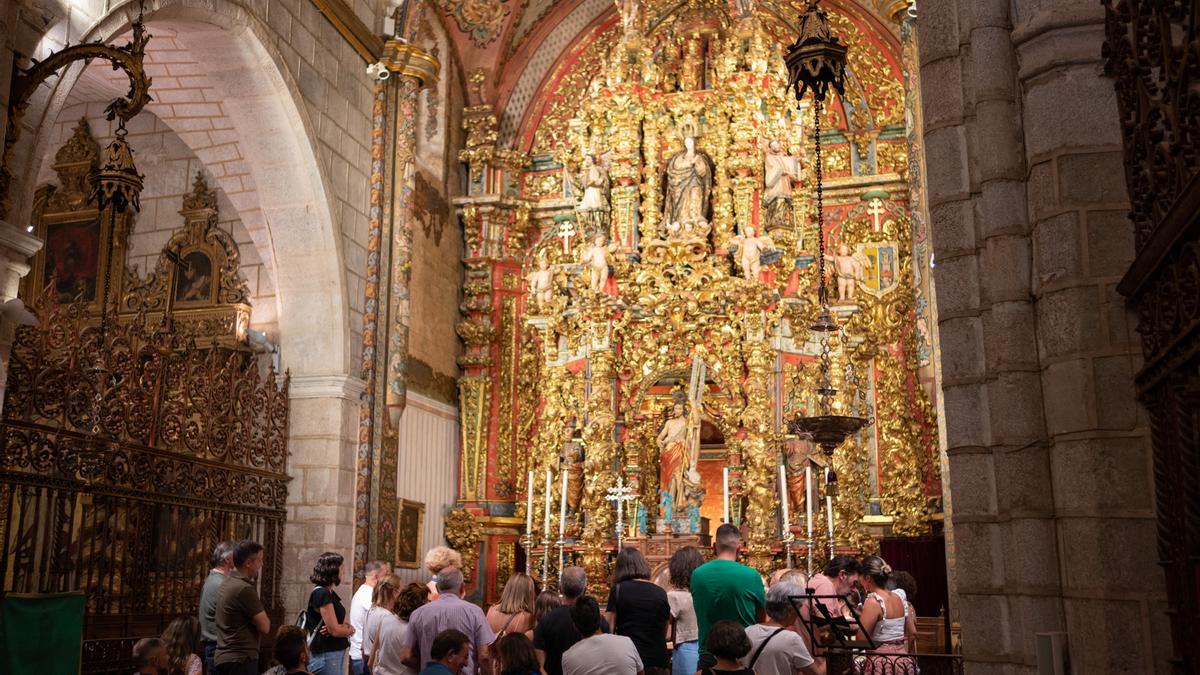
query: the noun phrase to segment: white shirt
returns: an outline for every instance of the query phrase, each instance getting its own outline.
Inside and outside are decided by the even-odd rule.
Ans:
[[[600,634],[581,640],[564,653],[562,659],[563,675],[634,675],[645,668],[631,639],[624,636],[608,634]]]
[[[349,659],[362,660],[362,644],[366,615],[372,604],[373,586],[363,583],[358,587],[352,598],[349,613],[349,621],[356,631],[349,638]]]
[[[814,661],[801,636],[792,630],[786,629],[770,638],[753,668],[756,675],[794,675],[798,670],[812,665]],[[755,624],[745,629],[752,646],[750,653],[740,661],[749,668],[750,661],[764,640],[780,629],[777,625]]]

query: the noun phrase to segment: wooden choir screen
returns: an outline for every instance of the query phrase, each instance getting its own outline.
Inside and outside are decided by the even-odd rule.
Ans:
[[[12,349],[0,436],[0,591],[30,593],[82,590],[86,596],[84,673],[126,672],[133,640],[158,633],[178,614],[195,614],[212,547],[220,540],[250,538],[264,544],[267,558],[258,590],[276,626],[283,615],[279,591],[286,484],[287,381],[261,369],[258,358],[248,351],[214,346],[201,348],[178,337],[170,316],[154,321],[139,313],[110,322],[103,334],[86,303],[58,305],[48,293],[38,311],[40,325],[20,329]]]
[[[1196,56],[1200,51],[1200,1],[1159,2],[1150,0],[1107,0],[1106,43],[1107,72],[1115,81],[1137,255],[1118,287],[1138,313],[1138,331],[1142,337],[1144,365],[1136,378],[1138,394],[1150,417],[1158,524],[1159,562],[1165,573],[1173,649],[1171,667],[1175,673],[1200,673],[1200,157],[1197,153],[1200,125]]]

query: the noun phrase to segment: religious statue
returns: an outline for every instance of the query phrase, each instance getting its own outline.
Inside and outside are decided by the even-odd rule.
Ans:
[[[585,229],[606,229],[608,222],[609,204],[608,200],[609,178],[606,170],[598,161],[594,154],[589,153],[584,156],[584,165],[577,182],[583,189],[581,201],[577,204],[576,209],[579,213],[581,222],[585,225]]]
[[[569,512],[573,514],[578,513],[582,499],[583,487],[583,447],[581,442],[573,440],[564,444],[560,457],[561,466],[567,477],[567,484],[566,495]]]
[[[685,489],[690,485],[698,485],[701,479],[697,467],[699,456],[699,423],[698,414],[689,404],[681,392],[676,396],[672,409],[672,416],[664,424],[657,437],[657,444],[659,448],[660,486],[664,508],[664,517],[669,523],[674,517],[674,511],[686,504],[688,495]]]
[[[838,301],[854,301],[857,282],[863,280],[866,268],[870,266],[870,260],[864,255],[858,252],[851,254],[849,247],[844,243],[838,244],[837,255],[828,256],[829,261],[833,268],[833,272],[837,282]]]
[[[539,256],[537,264],[537,270],[531,272],[526,276],[528,292],[535,308],[540,311],[546,309],[552,300],[554,283],[553,276],[554,272],[547,258]]]
[[[606,287],[610,271],[610,267],[613,261],[612,256],[617,250],[616,243],[608,244],[608,237],[602,233],[598,233],[595,237],[592,245],[585,248],[581,254],[580,262],[589,272],[589,287],[593,292],[602,293]]]
[[[713,180],[713,163],[706,153],[695,150],[695,127],[685,126],[683,130],[684,149],[671,156],[667,162],[666,193],[664,219],[669,239],[689,238],[693,236],[706,237],[709,231],[708,215],[709,201]]]
[[[758,236],[752,226],[746,225],[743,234],[733,238],[732,242],[737,246],[739,258],[744,277],[751,280],[758,280],[761,270],[763,253],[776,250],[774,242],[768,235]]]
[[[766,230],[769,232],[781,228],[791,228],[793,224],[792,211],[793,184],[801,179],[798,159],[783,154],[779,140],[771,140],[765,159],[764,174],[765,178],[762,202],[765,209]]]
[[[638,14],[639,16],[641,0],[615,0],[617,11],[621,19],[622,28],[624,37],[637,33]]]
[[[755,0],[730,0],[730,8],[735,18],[746,18],[752,16],[755,10]]]

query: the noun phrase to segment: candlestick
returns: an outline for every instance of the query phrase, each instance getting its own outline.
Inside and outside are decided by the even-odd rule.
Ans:
[[[813,502],[812,475],[811,466],[806,463],[805,470],[806,519],[807,539],[806,543],[807,549],[807,574],[811,577],[813,570],[813,552],[812,548],[813,538]]]
[[[534,473],[531,469],[528,473],[527,484],[526,534],[532,538],[533,495],[534,485],[533,487]]]
[[[544,518],[543,539],[549,541],[550,532],[552,493],[551,470],[546,467],[545,476],[545,499]]]
[[[730,523],[729,498],[729,468],[724,466],[723,471],[723,523]]]
[[[827,525],[830,555],[831,560],[834,556],[835,548],[832,497],[827,492],[826,497],[827,521]],[[828,487],[829,468],[826,468],[826,482]]]
[[[567,515],[567,482],[568,478],[566,469],[560,469],[561,477],[560,515],[559,532],[559,541],[565,540],[565,523]]]
[[[782,535],[785,539],[790,531],[789,522],[789,517],[788,496],[786,482],[786,467],[782,462],[779,467],[779,484],[782,524]]]

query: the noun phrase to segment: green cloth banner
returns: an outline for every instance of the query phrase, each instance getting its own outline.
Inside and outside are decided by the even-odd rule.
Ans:
[[[81,668],[81,658],[85,599],[82,592],[40,595],[26,594],[7,594],[0,602],[0,673],[26,673],[42,675],[78,675]]]

